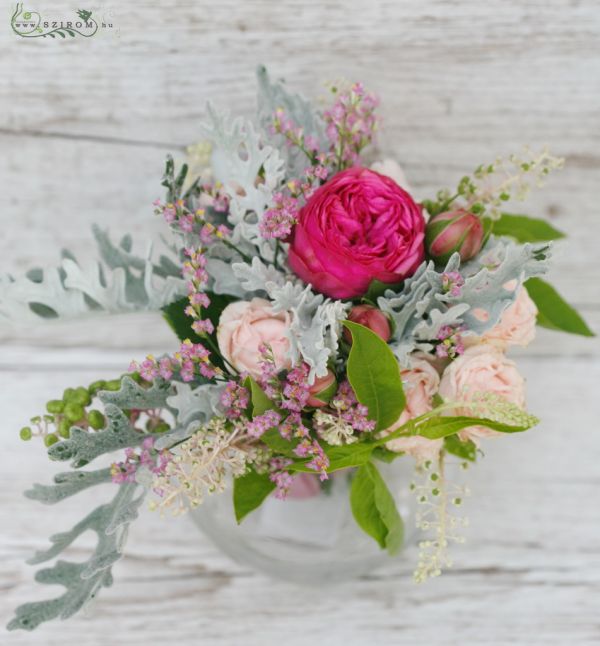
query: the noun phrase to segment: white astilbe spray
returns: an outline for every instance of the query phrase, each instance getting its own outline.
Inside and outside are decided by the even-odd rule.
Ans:
[[[354,434],[354,430],[352,426],[342,418],[339,412],[337,415],[317,410],[313,418],[313,425],[319,436],[329,444],[337,446],[344,444],[350,444],[359,440]]]
[[[240,476],[245,472],[247,463],[252,460],[252,453],[247,450],[240,436],[242,430],[241,426],[228,431],[226,418],[216,416],[206,424],[199,427],[198,431],[176,448],[175,452],[162,473],[156,475],[151,486],[159,498],[150,503],[151,509],[158,509],[162,512],[168,509],[175,515],[184,514],[188,509],[198,507],[203,501],[205,495],[224,491],[229,476]]]
[[[503,204],[510,199],[524,200],[530,192],[532,186],[541,187],[550,171],[562,168],[564,164],[564,159],[552,156],[546,148],[538,153],[534,153],[526,147],[522,155],[512,154],[507,159],[497,158],[493,163],[479,166],[474,172],[472,176],[467,176],[462,179],[458,187],[458,193],[467,200],[467,208],[471,208],[475,204],[486,205],[486,214],[493,218],[500,218]]]
[[[468,488],[446,481],[444,458],[441,454],[437,463],[427,461],[417,468],[416,472],[421,481],[411,483],[411,490],[416,494],[418,506],[415,525],[427,536],[419,544],[418,562],[414,574],[415,582],[420,583],[430,578],[441,575],[443,569],[452,567],[452,561],[449,554],[449,546],[453,543],[463,543],[465,539],[460,530],[468,526],[468,519],[453,513],[455,508],[461,505],[465,496],[469,494]]]

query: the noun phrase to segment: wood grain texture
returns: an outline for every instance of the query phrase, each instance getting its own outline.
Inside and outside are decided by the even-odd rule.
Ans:
[[[598,181],[600,168],[600,10],[594,0],[397,0],[295,1],[224,0],[220,2],[164,1],[110,6],[118,33],[90,39],[54,42],[20,40],[5,28],[0,35],[0,180],[5,203],[0,215],[1,271],[20,272],[34,265],[54,264],[61,246],[87,256],[94,250],[89,225],[96,221],[118,235],[134,231],[141,249],[163,229],[150,204],[159,193],[164,154],[182,154],[186,144],[195,142],[208,99],[237,113],[250,113],[255,103],[254,67],[261,62],[307,96],[325,95],[318,83],[337,78],[360,79],[383,97],[384,134],[379,140],[380,153],[398,158],[420,197],[453,183],[479,163],[516,150],[524,143],[548,147],[567,158],[567,167],[517,210],[547,217],[570,237],[558,246],[551,281],[583,311],[593,328],[600,330]],[[84,617],[49,625],[31,635],[0,633],[1,644],[99,646],[109,639],[119,644],[306,644],[460,644],[584,645],[600,643],[600,514],[596,499],[600,445],[597,429],[600,343],[542,331],[537,342],[518,357],[528,379],[531,409],[543,416],[543,426],[527,434],[489,443],[486,458],[473,472],[468,545],[455,549],[456,567],[434,583],[416,587],[410,580],[413,554],[362,580],[339,587],[307,589],[269,580],[224,557],[184,520],[165,522],[149,512],[133,527],[125,558],[115,568],[116,582]],[[16,432],[34,411],[66,386],[120,373],[133,357],[170,348],[175,342],[157,315],[146,314],[34,328],[0,330],[0,370],[3,447],[0,474],[0,622],[4,625],[15,605],[48,594],[35,584],[24,559],[47,543],[47,536],[76,522],[85,513],[85,495],[54,510],[24,499],[20,493],[35,480],[48,482],[57,465],[49,465],[41,447],[19,442]],[[69,14],[76,8],[67,0],[52,2],[52,11]],[[86,536],[70,555],[82,559],[92,543]]]

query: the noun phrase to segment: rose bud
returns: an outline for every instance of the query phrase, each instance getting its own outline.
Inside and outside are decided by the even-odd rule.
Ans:
[[[426,246],[429,257],[441,264],[446,264],[454,252],[458,252],[462,261],[466,261],[474,257],[480,251],[484,237],[484,230],[481,220],[474,214],[463,209],[456,210],[439,214],[433,217],[426,226]]]
[[[388,317],[379,309],[370,305],[364,304],[355,306],[351,309],[348,316],[348,320],[362,325],[368,328],[376,334],[386,342],[391,338],[391,329]],[[352,336],[350,331],[344,327],[344,338],[350,345],[352,342]]]
[[[329,369],[324,377],[317,377],[309,389],[310,396],[307,400],[307,405],[317,408],[325,406],[335,393],[337,389],[337,382],[335,374]]]

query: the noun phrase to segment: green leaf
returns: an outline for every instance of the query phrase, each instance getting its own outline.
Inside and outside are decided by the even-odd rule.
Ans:
[[[525,287],[538,309],[537,321],[540,326],[552,329],[589,337],[595,336],[578,312],[563,299],[551,285],[539,278],[530,278],[525,283]]]
[[[363,443],[350,444],[352,445],[324,447],[325,452],[329,458],[330,464],[327,471],[331,472],[351,467],[360,466],[365,464],[370,460],[372,453],[375,448],[373,444]]]
[[[268,410],[276,409],[277,408],[274,402],[269,399],[255,379],[249,376],[248,376],[244,383],[245,387],[250,390],[252,406],[252,418],[263,414]]]
[[[297,455],[293,452],[297,442],[293,442],[282,437],[278,429],[273,428],[266,431],[261,437],[261,441],[265,444],[275,453],[283,455],[292,458],[297,459]]]
[[[321,445],[330,462],[327,473],[349,468],[361,466],[369,461],[373,452],[377,445],[374,443],[362,443],[340,446],[331,446],[321,441]],[[309,468],[305,465],[311,460],[301,460],[289,466],[289,471],[297,471],[301,472],[314,473],[314,469]]]
[[[350,493],[350,501],[352,512],[357,523],[364,531],[375,539],[382,549],[387,549],[391,555],[395,553],[401,548],[403,540],[403,524],[394,500],[378,470],[372,462],[368,462],[357,470],[353,478]]]
[[[541,242],[554,240],[564,238],[565,234],[551,226],[546,220],[520,215],[506,213],[502,213],[500,219],[493,221],[493,234],[501,236],[507,236],[512,238],[521,243],[530,242]]]
[[[376,430],[381,430],[389,427],[397,421],[405,406],[405,400],[398,362],[387,344],[376,334],[362,325],[344,320],[343,325],[350,330],[353,340],[347,364],[347,372],[348,378],[359,402],[367,406],[369,413],[369,418],[376,421]]]
[[[259,507],[268,496],[275,489],[275,485],[269,478],[269,473],[259,474],[252,469],[248,473],[234,479],[233,488],[233,501],[236,520],[238,524],[252,511]]]
[[[475,461],[477,456],[477,447],[472,440],[463,441],[456,435],[451,435],[444,438],[444,447],[447,452],[468,461]]]
[[[524,432],[533,426],[538,421],[531,415],[531,423],[520,425],[510,425],[484,418],[461,416],[450,417],[440,416],[431,418],[424,422],[417,425],[414,434],[431,439],[437,439],[452,435],[466,428],[473,426],[481,426],[504,433]]]
[[[389,450],[384,446],[376,446],[372,454],[373,458],[381,461],[387,463],[391,463],[397,458],[403,455],[403,453]]]

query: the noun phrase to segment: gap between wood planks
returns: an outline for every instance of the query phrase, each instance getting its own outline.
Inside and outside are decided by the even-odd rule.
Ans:
[[[177,144],[165,142],[136,140],[112,136],[71,133],[66,133],[51,131],[46,131],[31,129],[13,130],[6,128],[0,128],[0,135],[20,137],[59,139],[90,142],[95,143],[155,148],[171,150],[177,152],[186,150],[186,146],[182,144]]]

